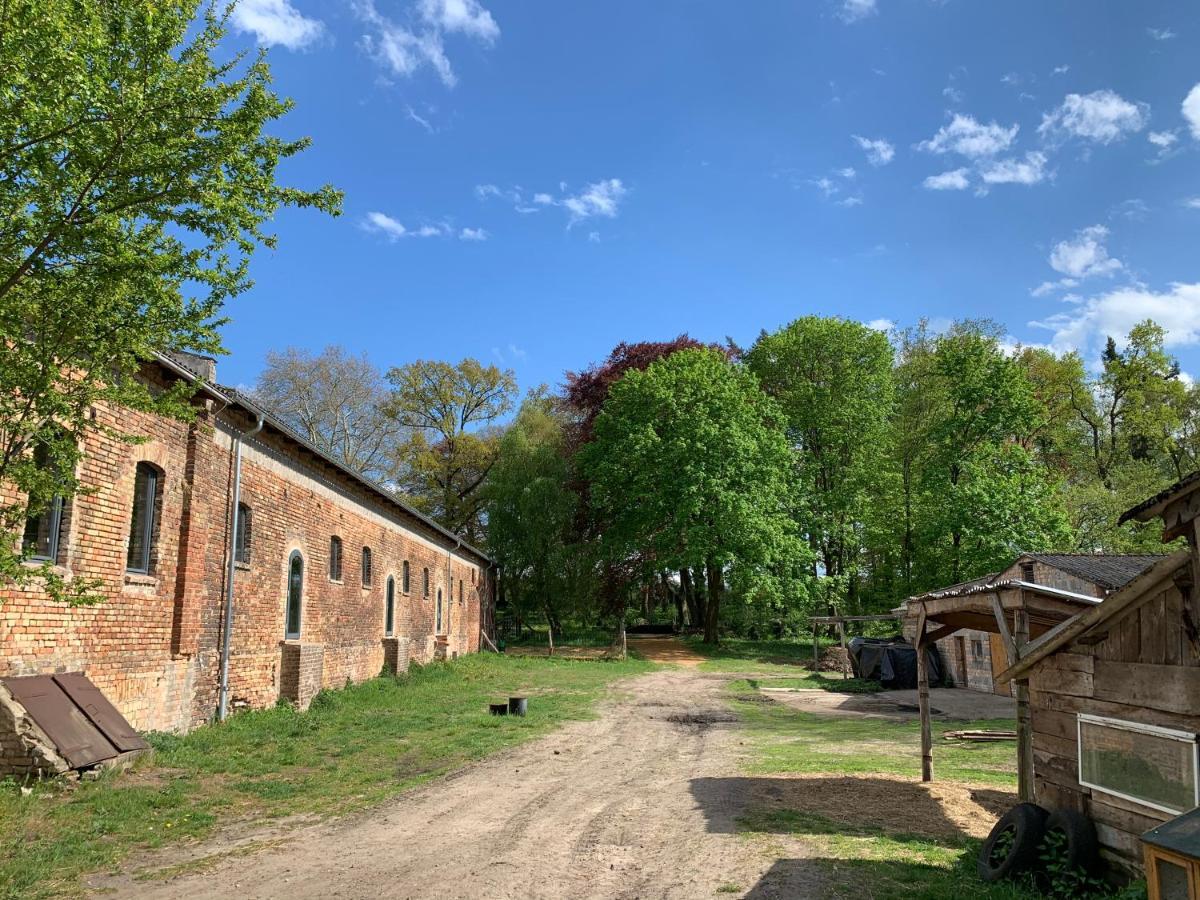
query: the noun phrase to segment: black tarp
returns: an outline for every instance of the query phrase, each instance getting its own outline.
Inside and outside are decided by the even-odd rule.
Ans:
[[[857,637],[850,640],[848,649],[855,677],[879,681],[886,689],[913,689],[917,687],[917,668],[916,649],[901,636],[885,639]],[[935,646],[926,648],[930,685],[938,685],[942,682],[943,673],[940,656]]]

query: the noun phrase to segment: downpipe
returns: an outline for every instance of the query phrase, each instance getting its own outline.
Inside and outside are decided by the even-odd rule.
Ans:
[[[228,714],[230,657],[234,592],[234,578],[236,570],[236,540],[239,518],[241,471],[243,441],[258,434],[264,426],[264,416],[259,413],[254,428],[247,432],[239,433],[234,440],[234,470],[229,539],[227,551],[227,565],[223,623],[220,653],[220,670],[217,719],[224,722]]]

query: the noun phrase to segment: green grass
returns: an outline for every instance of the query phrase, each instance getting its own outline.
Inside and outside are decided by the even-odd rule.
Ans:
[[[709,658],[698,667],[703,671],[768,674],[797,674],[798,670],[812,660],[812,643],[780,640],[758,641],[736,638],[723,638],[718,646],[703,643],[699,636],[691,635],[684,639],[690,650]],[[828,640],[822,640],[822,649],[831,644]]]
[[[920,774],[919,723],[855,717],[837,717],[800,712],[781,703],[740,703],[736,704],[753,754],[747,767],[757,773],[895,774],[914,777]],[[1016,786],[1016,745],[1009,742],[980,743],[947,741],[941,738],[945,731],[967,729],[1014,729],[1013,720],[981,720],[972,722],[933,723],[935,771],[939,779],[963,781],[1006,787]],[[759,694],[749,679],[732,682],[728,688],[733,699]]]
[[[756,689],[761,688],[780,688],[814,690],[822,690],[830,692],[859,694],[883,692],[884,688],[879,682],[860,678],[845,678],[839,674],[824,672],[808,672],[798,676],[771,676],[745,679],[745,683]]]
[[[818,815],[790,810],[765,810],[752,813],[738,823],[745,834],[766,836],[784,833],[802,839],[830,878],[825,896],[879,900],[960,900],[966,896],[976,900],[1030,900],[1041,895],[1018,883],[985,884],[975,874],[975,859],[980,842],[969,839],[932,839],[924,836],[890,832],[874,827],[834,822]]]
[[[607,648],[613,643],[614,633],[612,628],[603,628],[592,626],[572,626],[562,633],[556,632],[554,636],[555,647],[566,647]],[[504,640],[507,646],[522,647],[548,647],[548,626],[544,624],[531,626],[517,638]]]
[[[154,756],[130,772],[69,788],[53,782],[39,785],[28,795],[12,782],[0,783],[0,898],[35,898],[79,893],[82,874],[115,868],[131,849],[159,847],[186,838],[199,838],[232,821],[303,814],[332,815],[371,804],[493,752],[532,739],[565,722],[591,716],[594,702],[616,678],[652,669],[645,661],[595,662],[504,657],[487,654],[417,669],[405,677],[383,677],[342,690],[321,693],[303,715],[286,706],[238,714],[224,724],[202,727],[185,736],[153,734]],[[512,694],[530,696],[530,715],[525,718],[488,716],[486,704]]]

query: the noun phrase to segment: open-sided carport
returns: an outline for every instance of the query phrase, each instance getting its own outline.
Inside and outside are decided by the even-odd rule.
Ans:
[[[925,650],[930,644],[964,629],[979,630],[999,634],[1005,648],[1009,668],[1016,665],[1025,650],[1065,625],[1079,614],[1100,604],[1099,598],[1016,579],[995,582],[977,581],[912,597],[898,610],[906,619],[906,632],[914,633],[914,643],[917,647],[918,687],[921,733],[922,781],[933,780],[932,745],[928,665]],[[1033,800],[1033,750],[1028,676],[1014,679],[1016,687],[1018,747],[1018,790],[1021,800]]]

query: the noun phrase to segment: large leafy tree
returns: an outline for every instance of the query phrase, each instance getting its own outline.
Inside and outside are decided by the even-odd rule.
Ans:
[[[561,632],[563,612],[585,613],[595,585],[591,551],[578,539],[575,527],[579,495],[571,489],[572,463],[567,451],[568,422],[555,401],[540,390],[527,398],[500,442],[498,456],[485,485],[489,549],[501,568],[505,598],[522,618],[534,611],[543,613],[556,632]]]
[[[889,481],[890,422],[894,400],[892,369],[893,351],[886,335],[851,320],[811,316],[799,319],[773,334],[763,334],[746,356],[746,363],[785,412],[789,440],[794,449],[798,474],[794,510],[806,534],[831,599],[845,598],[851,608],[857,607],[863,552]]]
[[[248,264],[255,248],[276,243],[266,227],[282,206],[313,206],[336,214],[341,196],[329,187],[311,192],[279,185],[277,165],[307,147],[307,140],[286,140],[266,132],[292,105],[272,92],[266,57],[216,59],[227,13],[193,0],[10,0],[0,5],[0,343],[0,482],[13,486],[17,494],[5,502],[2,524],[9,529],[78,487],[75,480],[81,436],[94,425],[88,412],[97,402],[184,416],[189,409],[182,391],[156,393],[136,376],[155,350],[222,351],[219,329],[224,302],[249,288]],[[0,577],[21,583],[34,575],[6,540],[0,543]],[[63,588],[44,567],[52,591]]]
[[[421,508],[447,528],[473,542],[481,541],[485,531],[483,485],[497,457],[501,434],[494,424],[513,408],[517,391],[514,373],[469,358],[456,363],[422,360],[389,370],[386,376],[392,390],[384,409],[397,425],[409,430],[409,437],[397,450],[395,478],[402,490]]]
[[[382,372],[364,355],[355,356],[338,346],[329,346],[317,354],[296,347],[267,353],[265,366],[254,388],[255,397],[282,417],[309,441],[350,468],[378,481],[387,480],[405,429],[383,411],[390,396]]]
[[[754,375],[713,349],[686,349],[672,354],[640,370],[630,370],[613,385],[594,426],[593,438],[581,451],[582,468],[591,482],[593,502],[605,521],[604,544],[611,558],[644,554],[657,569],[700,568],[708,581],[705,640],[717,641],[723,586],[732,567],[763,567],[784,562],[798,547],[790,540],[792,525],[787,511],[790,495],[792,461],[783,426],[784,418],[776,403],[763,393]]]

